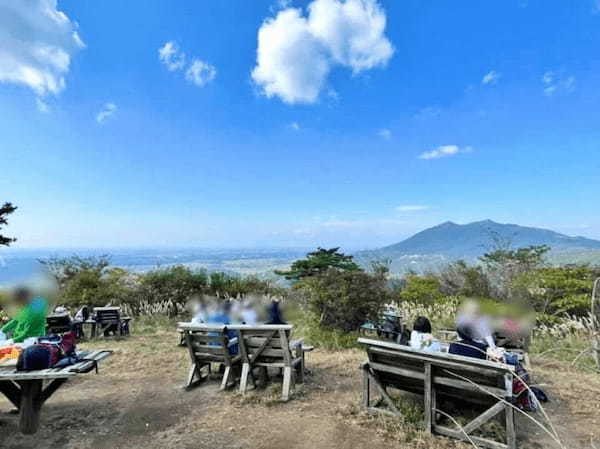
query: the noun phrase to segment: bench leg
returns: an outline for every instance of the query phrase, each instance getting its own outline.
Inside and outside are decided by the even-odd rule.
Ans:
[[[512,406],[508,404],[505,404],[506,433],[507,447],[509,449],[517,449],[516,434],[515,424],[514,417],[514,410]]]
[[[19,426],[22,433],[28,435],[36,433],[39,427],[42,402],[39,397],[42,390],[42,380],[29,380],[20,382],[21,386],[21,401],[19,409],[20,415],[20,422]]]
[[[193,363],[190,369],[187,380],[186,387],[187,388],[189,388],[193,383],[194,379],[198,373],[197,372],[197,364],[195,363]]]
[[[288,366],[287,366],[282,370],[284,371],[283,375],[282,398],[283,401],[289,401],[292,372],[292,368]]]
[[[246,392],[247,384],[248,377],[250,372],[250,365],[247,363],[243,363],[242,367],[242,371],[240,379],[240,386],[239,390],[242,394]]]
[[[222,391],[226,389],[229,381],[229,378],[231,374],[231,367],[226,365],[220,389]]]
[[[370,378],[367,366],[363,366],[362,371],[363,369],[363,407],[365,408],[369,408],[370,404]]]
[[[424,405],[425,425],[425,429],[428,433],[432,434],[432,426],[435,415],[435,410],[433,404],[432,398],[433,394],[432,372],[432,368],[430,363],[425,363],[424,394]]]

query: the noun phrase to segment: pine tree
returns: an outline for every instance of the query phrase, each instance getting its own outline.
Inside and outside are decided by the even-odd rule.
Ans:
[[[13,213],[18,207],[12,205],[12,204],[8,202],[0,207],[0,231],[2,227],[8,223],[7,216]],[[16,241],[16,239],[3,236],[4,235],[0,234],[0,246],[8,246],[12,243]]]

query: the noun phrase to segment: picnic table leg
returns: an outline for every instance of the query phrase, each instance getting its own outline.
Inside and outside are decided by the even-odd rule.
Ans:
[[[34,380],[20,381],[21,389],[21,401],[19,409],[20,415],[20,422],[19,426],[22,433],[28,435],[36,433],[39,427],[40,419],[40,412],[42,404],[40,397],[43,381],[39,379]]]
[[[10,402],[18,409],[20,408],[21,396],[21,392],[19,388],[11,381],[0,381],[0,393],[3,393]]]

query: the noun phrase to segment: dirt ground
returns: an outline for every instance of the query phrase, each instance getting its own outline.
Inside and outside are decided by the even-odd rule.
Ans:
[[[361,374],[358,367],[365,355],[359,350],[328,352],[317,349],[308,355],[307,366],[311,371],[304,385],[298,386],[292,401],[280,403],[277,381],[266,389],[241,395],[234,391],[219,392],[217,379],[188,392],[182,389],[189,365],[187,350],[176,346],[177,334],[166,332],[150,336],[133,336],[124,340],[108,340],[82,346],[113,349],[115,355],[101,363],[99,376],[91,372],[69,382],[43,406],[41,430],[34,436],[22,436],[17,429],[18,415],[11,413],[12,406],[4,397],[0,398],[0,449],[164,449],[234,448],[283,449],[307,448],[342,449],[377,447],[428,449],[467,448],[473,446],[440,437],[432,437],[395,418],[370,417],[360,410]],[[552,400],[545,408],[566,448],[600,448],[600,375],[576,373],[566,364],[533,359],[534,374]],[[520,447],[533,449],[559,447],[527,418],[520,415],[518,419]],[[543,419],[540,414],[534,414],[535,419]]]

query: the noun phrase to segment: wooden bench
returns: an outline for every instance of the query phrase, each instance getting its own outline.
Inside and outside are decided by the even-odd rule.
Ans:
[[[56,313],[46,316],[46,334],[61,334],[69,332],[72,330],[72,320],[69,314],[65,312],[66,313]]]
[[[221,390],[226,389],[230,384],[237,368],[238,374],[242,358],[239,354],[231,354],[230,349],[238,344],[238,338],[229,338],[226,325],[222,325],[178,323],[178,329],[182,329],[191,360],[191,365],[186,384],[186,388],[190,388],[199,384],[207,380],[210,374],[211,363],[223,364],[224,368],[224,372],[221,384]],[[202,373],[202,368],[206,368],[206,372]]]
[[[245,393],[249,376],[255,384],[253,369],[257,367],[266,370],[271,367],[283,370],[282,400],[287,401],[290,395],[290,390],[296,382],[304,382],[305,364],[305,353],[313,349],[312,347],[303,347],[303,340],[290,341],[293,325],[232,325],[227,328],[239,331],[240,347],[240,352],[242,359],[242,372],[240,382],[240,392]]]
[[[19,411],[20,418],[19,427],[20,431],[25,434],[34,434],[39,427],[41,407],[65,382],[79,374],[94,368],[98,362],[111,355],[113,351],[101,350],[89,352],[82,361],[67,367],[33,371],[16,371],[15,366],[0,366],[0,391]]]
[[[371,339],[359,338],[358,342],[366,346],[368,361],[362,365],[363,375],[363,406],[370,411],[389,413],[400,416],[399,411],[386,389],[390,388],[424,395],[425,425],[426,431],[475,443],[479,446],[495,449],[513,449],[517,448],[513,406],[509,405],[512,398],[512,387],[515,368],[509,365],[444,353],[419,351],[406,346]],[[447,398],[469,403],[477,407],[483,406],[487,409],[461,428],[444,426],[437,423],[436,414],[445,415],[438,408],[439,398]],[[471,434],[491,419],[503,413],[506,438],[506,443]],[[371,385],[375,387],[381,397],[375,404],[371,405]],[[379,407],[383,402],[387,405],[387,410]]]
[[[129,324],[131,318],[124,316],[122,316],[120,307],[96,307],[93,309],[94,317],[92,328],[92,338],[112,332],[116,335],[117,333],[121,336],[129,335]]]

